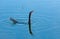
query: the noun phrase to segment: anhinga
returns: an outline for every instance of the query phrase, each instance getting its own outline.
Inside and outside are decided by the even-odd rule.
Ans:
[[[31,28],[31,17],[33,10],[29,12],[29,17],[28,21],[29,29],[30,34],[33,35]]]
[[[29,26],[29,32],[32,36],[33,35],[31,27],[31,17],[33,10],[29,12],[28,24]],[[23,22],[18,22],[18,21],[10,17],[10,19],[13,23],[14,24],[18,24],[16,23],[20,24],[18,23],[23,24],[27,24]]]
[[[10,20],[14,23],[12,24],[20,23],[18,21],[10,17]]]

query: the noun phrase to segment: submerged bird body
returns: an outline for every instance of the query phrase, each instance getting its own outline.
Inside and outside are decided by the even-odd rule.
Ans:
[[[16,23],[21,24],[28,24],[25,22],[20,22],[10,17],[10,19],[13,23],[14,24],[18,24]]]

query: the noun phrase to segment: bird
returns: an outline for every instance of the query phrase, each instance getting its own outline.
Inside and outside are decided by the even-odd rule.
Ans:
[[[31,27],[31,16],[34,11],[33,10],[29,12],[28,23],[29,28],[29,32],[32,36],[33,35]],[[19,24],[27,24],[24,22],[20,22],[15,19],[11,17],[10,16],[10,20],[14,23],[13,24],[21,23]]]
[[[19,22],[11,17],[10,16],[10,19],[13,23],[14,24],[20,23]]]
[[[29,12],[29,17],[28,21],[29,29],[30,34],[33,35],[31,27],[31,16],[33,12],[33,10]]]

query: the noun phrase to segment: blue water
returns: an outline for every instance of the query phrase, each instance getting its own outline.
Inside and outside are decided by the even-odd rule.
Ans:
[[[60,8],[60,0],[0,0],[0,39],[60,39],[60,10],[59,12]],[[28,19],[29,12],[32,10],[34,10],[33,14],[32,15],[32,31],[34,35],[32,35],[34,36],[30,35],[28,28],[28,25],[26,24],[27,25],[23,24],[19,24],[13,25],[11,21],[9,19],[10,17],[14,18],[19,21],[21,22],[22,21],[27,23]]]

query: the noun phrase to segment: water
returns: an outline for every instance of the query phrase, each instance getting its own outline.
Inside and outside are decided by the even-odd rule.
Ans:
[[[0,0],[0,39],[60,39],[60,10],[59,12],[60,8],[60,0]],[[13,25],[9,19],[9,17],[12,17],[19,21],[22,21],[27,23],[28,19],[29,12],[32,10],[34,10],[33,14],[32,15],[32,31],[34,35],[32,37],[30,34],[28,29],[28,25],[23,24],[19,24]]]

